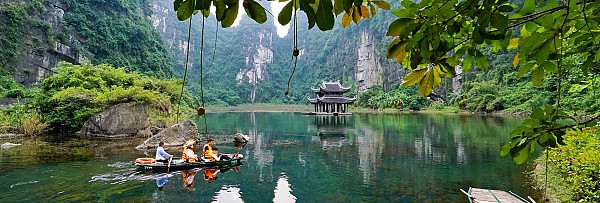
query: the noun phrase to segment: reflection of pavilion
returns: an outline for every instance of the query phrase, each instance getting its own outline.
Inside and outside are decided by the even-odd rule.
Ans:
[[[343,95],[351,89],[348,87],[344,87],[338,82],[324,82],[317,88],[310,88],[316,94],[316,98],[308,98],[309,102],[314,105],[314,112],[308,113],[306,114],[317,115],[352,115],[348,110],[348,106],[356,100],[356,98],[349,98]]]
[[[313,131],[313,130],[317,131],[317,136],[345,136],[349,133],[357,131],[350,122],[350,118],[342,116],[343,117],[319,116],[315,116],[314,119],[313,124],[309,126],[309,131]]]

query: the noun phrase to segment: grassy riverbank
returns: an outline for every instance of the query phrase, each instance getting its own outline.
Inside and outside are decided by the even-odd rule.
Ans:
[[[310,112],[314,110],[312,105],[302,105],[280,104],[258,103],[252,104],[245,104],[234,106],[206,106],[207,112]],[[350,112],[355,113],[365,113],[388,114],[418,113],[423,113],[427,114],[431,113],[449,115],[470,115],[474,114],[474,112],[461,110],[457,107],[451,106],[435,107],[431,106],[427,108],[419,110],[403,110],[395,108],[386,108],[376,109],[361,107],[350,106]],[[510,112],[503,112],[497,112],[485,114],[491,116],[523,116],[523,114],[517,114]]]
[[[535,160],[537,166],[531,175],[534,185],[543,193],[545,189],[550,202],[600,202],[600,127],[593,127],[591,128],[585,128],[580,131],[574,130],[568,132],[565,136],[565,141],[566,145],[562,145],[556,148],[551,149],[546,157],[547,151]]]

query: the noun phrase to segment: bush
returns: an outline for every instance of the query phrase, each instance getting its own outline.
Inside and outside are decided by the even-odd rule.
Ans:
[[[123,68],[114,68],[105,64],[94,66],[89,64],[77,65],[61,62],[55,70],[56,74],[43,80],[39,86],[41,90],[28,105],[39,108],[42,116],[52,127],[57,127],[63,130],[70,130],[78,128],[90,117],[94,114],[102,111],[113,105],[121,103],[146,103],[155,108],[165,112],[167,117],[171,113],[172,105],[178,101],[181,84],[181,80],[163,80],[152,77],[143,76],[135,72],[129,73]]]
[[[434,110],[438,110],[437,111],[443,110],[445,106],[443,102],[434,102],[431,104],[431,108]]]
[[[34,136],[39,134],[43,132],[45,130],[44,129],[49,125],[43,122],[42,123],[42,119],[38,112],[33,111],[24,115],[20,122],[19,131],[25,135],[28,136]]]
[[[382,108],[413,108],[417,107],[420,108],[424,107],[428,105],[428,100],[419,96],[417,88],[415,86],[409,87],[399,85],[399,86],[391,91],[387,92],[383,92],[382,87],[378,85],[361,94],[360,93],[354,105],[375,109]]]
[[[549,155],[548,165],[546,166],[546,156],[540,156],[536,161],[538,164],[548,167],[549,175],[548,181],[550,185],[549,190],[549,194],[555,194],[557,199],[562,202],[600,202],[600,164],[600,127],[594,127],[570,131],[564,136],[566,145],[559,146],[559,147],[545,152]],[[544,171],[537,171],[533,176],[540,188],[544,187],[545,177]]]

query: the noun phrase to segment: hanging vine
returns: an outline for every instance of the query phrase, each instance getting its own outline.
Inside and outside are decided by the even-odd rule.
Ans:
[[[296,0],[293,0],[292,3],[293,3],[294,11],[294,17],[293,15],[294,21],[293,26],[294,46],[293,44],[294,47],[292,55],[293,55],[294,64],[292,72],[288,80],[287,87],[285,94],[285,96],[289,96],[289,92],[291,80],[295,72],[297,65],[298,58],[300,51],[299,53],[298,46],[297,26],[297,15]]]
[[[191,32],[192,22],[192,18],[191,16],[189,20],[188,31],[187,43],[186,54],[185,69],[184,73],[183,80],[179,97],[177,108],[176,119],[176,123],[179,123],[180,109],[181,104],[185,85],[188,69],[189,56],[190,44]]]

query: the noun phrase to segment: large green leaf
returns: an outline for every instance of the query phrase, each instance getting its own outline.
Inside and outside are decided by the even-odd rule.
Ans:
[[[514,8],[510,5],[506,4],[504,5],[503,5],[499,7],[498,8],[497,10],[501,12],[511,12]]]
[[[285,6],[283,8],[279,14],[278,18],[278,22],[282,25],[286,25],[291,21],[293,8],[293,4],[294,0],[292,0]]]
[[[188,0],[182,3],[181,3],[177,11],[177,16],[178,20],[183,21],[188,20],[186,19],[190,18],[194,11],[194,6],[193,4],[195,0]]]
[[[343,7],[346,12],[346,13],[350,14],[351,11],[353,7],[353,0],[342,0]]]
[[[522,8],[519,12],[520,13],[523,15],[533,14],[532,13],[534,12],[535,8],[535,0],[526,0]]]
[[[222,21],[224,17],[225,10],[226,8],[224,0],[217,0],[215,3],[216,11],[215,9],[215,14],[217,21]]]
[[[258,3],[252,0],[246,0],[248,6],[245,10],[247,14],[250,18],[254,20],[258,23],[261,24],[267,21],[267,19],[266,10]]]
[[[410,86],[414,85],[422,80],[422,79],[427,72],[427,68],[423,68],[421,69],[420,69],[412,71],[409,73],[403,78],[402,85],[406,86]]]
[[[521,143],[511,150],[511,156],[513,157],[513,161],[517,164],[521,164],[526,162],[531,152],[532,142],[530,141],[526,141],[522,143]],[[527,140],[527,138],[522,138],[525,140]]]
[[[517,73],[517,78],[521,78],[526,75],[528,71],[535,66],[535,65],[531,63],[527,63],[529,64],[522,65],[519,69]]]
[[[483,70],[487,69],[490,65],[489,66],[489,61],[487,57],[480,52],[478,51],[479,54],[476,56],[475,61],[478,68]]]
[[[436,76],[439,77],[439,75],[435,74],[434,68],[429,68],[427,71],[427,72],[423,78],[421,80],[418,89],[419,89],[419,93],[422,97],[426,97],[430,94],[433,89],[436,80]]]
[[[238,13],[239,7],[239,3],[237,3],[230,5],[224,12],[224,17],[221,23],[222,27],[225,28],[230,27],[234,23]]]
[[[334,8],[333,9],[334,13],[336,16],[343,12],[344,10],[344,4],[343,0],[334,0],[334,5],[333,3]]]
[[[373,3],[383,10],[390,10],[391,7],[389,3],[384,1],[372,1],[372,3]]]
[[[333,6],[331,1],[329,0],[320,0],[319,3],[316,13],[317,18],[316,19],[316,23],[320,30],[325,31],[325,30],[329,30],[333,28],[335,22],[333,12]]]
[[[184,0],[174,0],[173,5],[174,3],[174,11],[178,11],[180,6],[183,1]]]
[[[542,83],[544,76],[544,69],[541,67],[537,67],[534,71],[532,75],[532,82],[534,86],[538,86],[538,87],[542,85]]]
[[[315,10],[311,7],[308,0],[298,0],[300,6],[300,10],[304,11],[307,17],[309,25],[309,29],[312,29],[310,28],[314,27],[316,20],[317,17],[316,16]]]
[[[399,36],[403,31],[407,24],[411,23],[411,22],[415,20],[407,18],[402,18],[394,21],[390,24],[388,31],[386,34],[386,36]]]
[[[470,70],[473,64],[473,56],[469,55],[467,56],[463,59],[461,69],[462,67],[463,72],[466,72]]]
[[[196,3],[194,11],[195,10],[199,10],[197,11],[204,10],[209,10],[209,9],[211,6],[211,0],[196,0]]]

